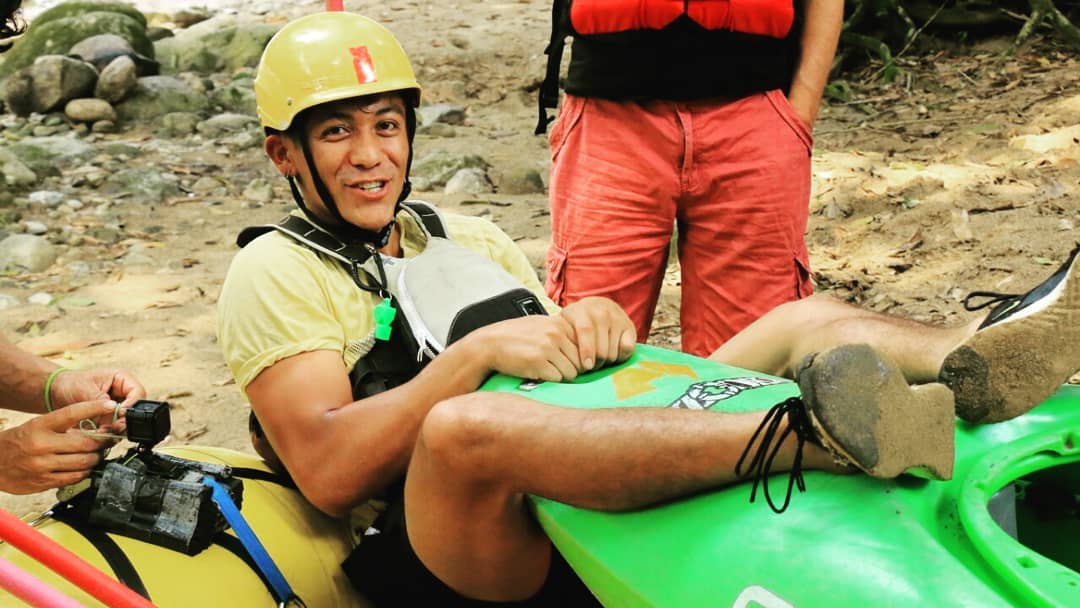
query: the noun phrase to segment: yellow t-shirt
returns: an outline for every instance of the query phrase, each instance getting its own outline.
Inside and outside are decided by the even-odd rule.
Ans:
[[[333,350],[341,353],[346,369],[352,369],[358,359],[369,352],[374,342],[373,309],[382,299],[358,288],[338,261],[313,250],[274,230],[253,240],[234,257],[224,282],[218,303],[218,337],[225,358],[242,392],[262,370],[287,357],[315,350]],[[497,262],[539,297],[549,313],[555,314],[560,309],[545,295],[535,272],[525,256],[509,237],[491,222],[481,218],[443,213],[451,240]],[[409,213],[403,211],[397,217],[404,257],[412,257],[424,249],[426,234]]]

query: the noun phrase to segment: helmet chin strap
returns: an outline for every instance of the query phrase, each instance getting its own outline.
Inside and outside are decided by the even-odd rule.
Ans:
[[[294,201],[309,220],[320,228],[346,242],[358,242],[369,243],[380,249],[386,246],[389,241],[395,221],[394,217],[380,231],[373,231],[353,225],[342,216],[335,201],[317,171],[311,151],[306,139],[301,139],[300,145],[307,163],[313,184],[317,193],[330,213],[337,221],[336,225],[329,224],[320,218],[308,208],[296,183],[296,176],[287,176]],[[401,202],[407,199],[411,192],[411,183],[408,178],[413,158],[413,141],[416,129],[416,116],[415,111],[411,106],[406,109],[406,126],[409,148],[402,190],[395,205],[394,212],[395,219],[401,208]]]
[[[319,227],[347,242],[358,242],[369,243],[378,248],[385,247],[389,240],[395,222],[394,218],[380,230],[374,231],[350,224],[341,214],[336,203],[316,169],[310,149],[306,141],[302,141],[301,145],[315,189],[327,209],[337,221],[337,225],[330,225],[320,219],[304,204],[302,195],[295,183],[295,178],[290,175],[289,180],[293,196],[297,204],[309,219]],[[406,187],[401,194],[405,194],[410,188]],[[395,217],[398,210],[397,204],[394,210]],[[404,199],[400,196],[398,203]]]

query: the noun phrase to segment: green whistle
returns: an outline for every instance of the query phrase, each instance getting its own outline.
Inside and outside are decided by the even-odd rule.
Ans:
[[[384,298],[382,302],[375,307],[373,313],[375,324],[375,339],[385,341],[390,339],[392,328],[392,323],[396,316],[397,311],[392,304],[390,298]]]

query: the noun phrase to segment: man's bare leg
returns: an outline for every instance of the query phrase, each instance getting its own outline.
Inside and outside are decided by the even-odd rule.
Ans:
[[[972,294],[1000,296],[995,307],[979,320],[953,328],[937,327],[863,310],[820,295],[778,306],[713,353],[712,358],[732,365],[794,378],[799,364],[808,355],[829,350],[843,344],[866,344],[893,361],[911,383],[943,382],[954,392],[956,414],[970,422],[997,422],[1021,415],[1045,399],[1080,369],[1080,246],[1076,247],[1052,275],[1027,293],[1006,296],[999,294]]]
[[[709,358],[734,366],[794,379],[797,366],[808,355],[829,350],[845,344],[867,344],[893,361],[911,383],[936,382],[944,359],[958,346],[974,334],[982,319],[954,328],[934,326],[907,319],[868,311],[823,295],[815,295],[804,299],[783,304],[760,318],[715,351]]]
[[[546,405],[508,394],[476,393],[438,404],[426,418],[406,477],[405,505],[409,540],[423,563],[444,582],[465,596],[489,600],[520,600],[535,594],[546,578],[552,545],[528,511],[523,495],[532,494],[583,507],[611,511],[627,510],[694,493],[738,480],[734,468],[765,413],[734,414],[655,408],[623,408],[580,410]],[[807,442],[803,452],[803,468],[842,470],[822,448]],[[794,433],[784,442],[772,468],[774,472],[790,469],[796,452]]]

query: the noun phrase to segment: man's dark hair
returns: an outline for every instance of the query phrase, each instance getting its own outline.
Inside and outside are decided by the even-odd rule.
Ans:
[[[309,119],[313,113],[314,107],[299,112],[294,118],[289,128],[283,131],[267,127],[263,129],[265,135],[279,135],[290,138],[295,142],[301,142],[305,136]],[[417,126],[417,116],[412,99],[404,92],[395,92],[402,97],[405,107],[406,130],[410,146],[413,142]],[[349,99],[358,106],[367,106],[383,93],[378,93]]]
[[[26,25],[18,13],[21,2],[21,0],[0,0],[0,53],[6,50],[10,47],[10,43],[5,44],[3,40],[19,34],[25,30]]]

